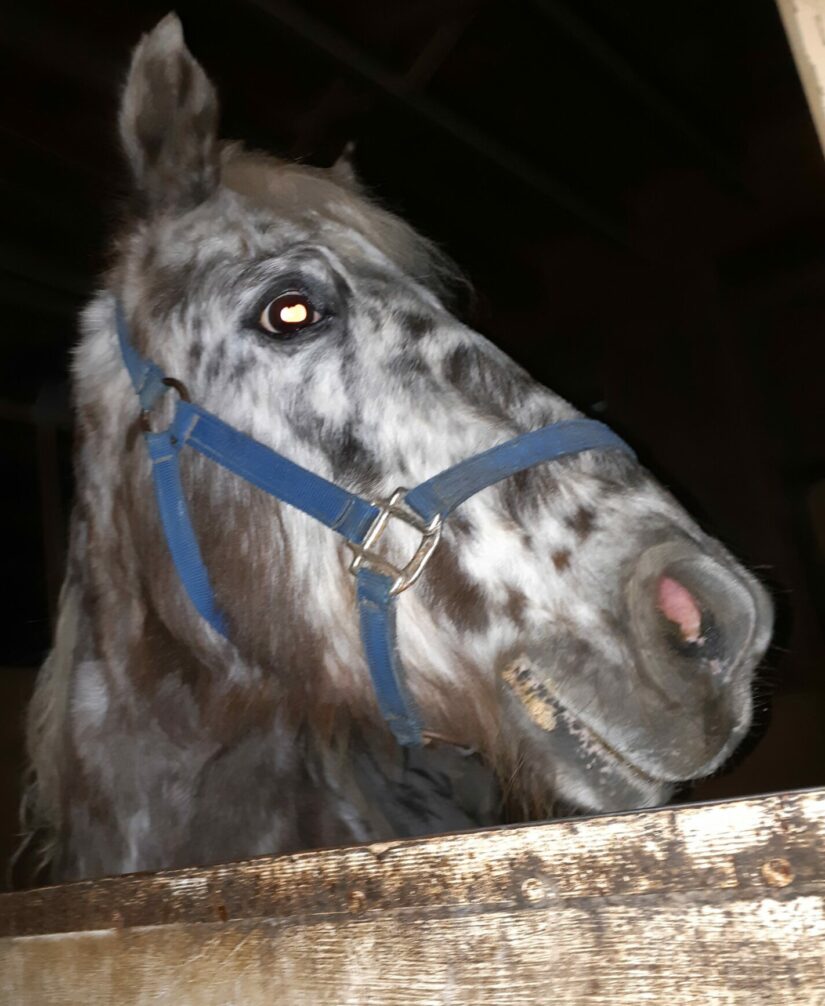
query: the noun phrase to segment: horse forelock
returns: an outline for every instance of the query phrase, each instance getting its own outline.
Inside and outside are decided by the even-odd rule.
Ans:
[[[353,238],[361,237],[405,275],[442,295],[463,282],[459,269],[436,244],[422,235],[401,218],[383,208],[374,196],[368,196],[361,187],[343,183],[335,172],[282,160],[265,153],[247,150],[241,144],[229,144],[224,148],[222,160],[222,181],[226,187],[276,215],[279,221],[314,222],[324,224],[326,241],[334,248],[337,244],[345,257],[351,252]]]

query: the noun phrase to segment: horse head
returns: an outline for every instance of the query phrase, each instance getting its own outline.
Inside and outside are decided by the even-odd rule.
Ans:
[[[169,15],[137,47],[122,102],[119,126],[134,178],[135,197],[103,289],[86,311],[73,369],[78,422],[78,495],[60,632],[35,708],[35,765],[45,763],[43,736],[56,748],[55,680],[64,680],[61,737],[96,788],[91,803],[108,805],[122,849],[145,845],[162,812],[180,849],[191,831],[210,828],[202,800],[243,803],[256,771],[266,779],[251,797],[256,822],[224,855],[284,848],[272,821],[301,751],[336,751],[341,774],[348,745],[378,751],[394,745],[377,707],[360,637],[348,548],[326,528],[199,455],[182,456],[183,482],[200,548],[228,628],[225,637],[208,626],[183,591],[161,531],[136,404],[115,335],[115,304],[120,304],[137,350],[186,385],[193,400],[250,437],[355,494],[379,499],[517,435],[578,416],[577,411],[449,312],[443,293],[449,270],[434,247],[365,195],[346,166],[315,170],[218,141],[216,91],[184,45],[179,21]],[[522,472],[472,496],[445,522],[442,537],[418,583],[397,600],[397,639],[411,697],[431,732],[472,750],[521,802],[546,814],[557,800],[586,810],[615,810],[664,802],[678,783],[706,775],[722,764],[750,728],[752,676],[770,636],[771,606],[761,586],[628,453],[593,450]],[[394,526],[385,547],[400,557],[415,548],[415,533]],[[122,866],[168,865],[176,856],[160,852],[117,859]],[[148,419],[159,429],[169,418],[162,404]],[[307,792],[319,781],[315,768],[302,776]]]

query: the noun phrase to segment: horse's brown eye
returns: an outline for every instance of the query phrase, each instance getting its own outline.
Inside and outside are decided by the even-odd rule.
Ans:
[[[317,323],[321,318],[320,312],[316,309],[306,295],[299,292],[287,292],[279,296],[267,304],[260,316],[259,323],[264,330],[273,334],[286,335],[299,331]]]

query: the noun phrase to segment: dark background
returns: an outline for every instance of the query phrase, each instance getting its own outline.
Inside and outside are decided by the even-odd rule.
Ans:
[[[463,266],[477,293],[470,320],[553,389],[613,425],[694,513],[764,579],[780,607],[776,643],[765,663],[759,716],[747,757],[694,791],[695,799],[825,784],[825,423],[825,165],[772,0],[624,0],[305,0],[178,3],[190,47],[220,88],[224,135],[316,164],[331,164],[347,140],[356,139],[358,172],[374,193],[441,244]],[[2,649],[0,653],[0,857],[14,842],[24,705],[48,643],[61,572],[65,519],[71,501],[70,423],[64,382],[77,311],[94,286],[125,182],[115,137],[117,96],[134,42],[168,10],[166,3],[29,2],[6,5],[0,42],[0,386]]]

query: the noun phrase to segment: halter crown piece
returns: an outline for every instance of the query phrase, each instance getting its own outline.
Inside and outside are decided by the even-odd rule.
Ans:
[[[420,716],[407,689],[395,635],[395,598],[417,580],[438,544],[444,522],[457,507],[480,490],[538,464],[596,449],[621,450],[635,457],[631,448],[604,424],[586,418],[561,421],[521,435],[456,464],[410,490],[401,488],[384,501],[368,501],[300,466],[233,427],[188,399],[185,387],[135,350],[121,305],[116,304],[116,323],[120,350],[142,409],[144,437],[152,464],[155,493],[166,540],[178,575],[194,607],[216,632],[229,639],[225,618],[217,605],[190,518],[179,471],[179,453],[188,446],[281,501],[308,514],[342,536],[355,553],[350,569],[356,580],[361,637],[379,707],[398,742],[406,746],[420,746],[426,739]],[[422,538],[411,560],[402,568],[395,567],[373,549],[391,519],[401,520],[419,531]],[[162,432],[151,432],[147,423],[148,412],[171,387],[179,394],[172,423]]]

